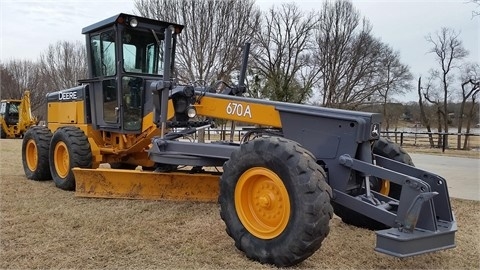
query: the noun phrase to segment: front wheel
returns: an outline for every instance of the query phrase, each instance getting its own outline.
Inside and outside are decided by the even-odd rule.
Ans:
[[[325,173],[322,167],[316,163],[315,157],[297,143],[280,137],[259,138],[241,145],[239,149],[233,152],[229,161],[225,163],[223,168],[224,172],[220,181],[220,196],[221,216],[225,223],[227,234],[234,239],[236,247],[245,253],[248,258],[282,267],[294,265],[306,259],[319,249],[323,240],[329,234],[329,221],[333,214],[330,202],[332,192],[326,181]]]
[[[89,142],[83,131],[76,127],[61,127],[55,131],[51,141],[49,158],[50,164],[50,170],[56,186],[61,189],[66,190],[75,190],[75,182],[74,175],[71,169],[75,167],[86,168],[92,168],[92,154]]]

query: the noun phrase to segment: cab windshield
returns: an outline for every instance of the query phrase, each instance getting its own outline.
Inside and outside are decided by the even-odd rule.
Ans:
[[[163,44],[164,46],[163,34],[159,33],[155,33],[152,31],[143,31],[139,29],[125,29],[122,35],[123,66],[124,72],[154,75],[163,75]]]

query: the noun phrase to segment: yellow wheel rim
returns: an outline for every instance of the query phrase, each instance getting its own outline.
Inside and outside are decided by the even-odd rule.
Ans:
[[[244,172],[240,177],[235,188],[235,205],[236,211],[241,222],[248,231],[253,235],[261,239],[273,239],[282,233],[286,227],[288,223],[290,215],[290,200],[285,186],[277,174],[268,169],[259,167],[254,167]]]
[[[34,171],[37,169],[38,165],[38,151],[37,146],[34,140],[32,139],[31,139],[27,141],[26,146],[26,161],[28,168],[30,171]]]
[[[380,188],[379,193],[383,195],[388,196],[390,191],[390,181],[383,179],[380,182]]]
[[[55,145],[54,154],[54,162],[55,168],[57,173],[60,178],[64,178],[68,175],[70,168],[70,161],[69,156],[68,149],[65,143],[64,142],[60,142]]]

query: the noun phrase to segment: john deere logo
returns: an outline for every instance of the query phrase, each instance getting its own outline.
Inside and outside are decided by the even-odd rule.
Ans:
[[[76,91],[73,91],[69,92],[59,92],[58,94],[59,100],[76,100],[77,98],[77,93]]]
[[[373,124],[372,127],[371,132],[371,136],[374,137],[378,137],[379,135],[379,125],[377,124]]]

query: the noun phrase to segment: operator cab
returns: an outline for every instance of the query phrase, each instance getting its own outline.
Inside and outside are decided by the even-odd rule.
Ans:
[[[19,109],[21,101],[19,100],[2,100],[0,103],[0,116],[4,119],[6,124],[9,125],[15,125],[18,123],[19,119]]]
[[[173,69],[174,61],[174,50],[177,36],[183,29],[182,25],[159,21],[122,13],[84,28],[81,33],[86,35],[87,54],[89,73],[88,79],[81,82],[89,84],[92,123],[95,129],[126,133],[142,133],[142,120],[152,109],[152,93],[148,86],[151,82],[160,80],[163,76],[164,50],[165,46],[164,41],[165,30],[172,25],[172,44],[170,44],[171,69]]]

